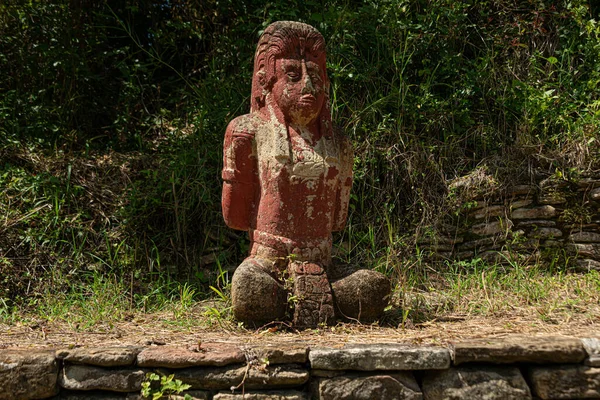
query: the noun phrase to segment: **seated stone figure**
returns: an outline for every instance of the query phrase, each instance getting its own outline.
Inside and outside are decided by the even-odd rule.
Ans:
[[[233,275],[231,292],[234,315],[238,320],[254,325],[284,318],[287,311],[293,310],[293,324],[298,327],[313,327],[323,323],[333,322],[336,317],[366,320],[378,319],[387,304],[391,285],[385,275],[369,270],[357,270],[331,263],[332,231],[342,230],[345,225],[352,180],[353,153],[349,140],[333,131],[328,96],[329,82],[326,70],[324,38],[317,30],[306,24],[286,21],[273,23],[264,32],[259,41],[255,57],[250,113],[236,118],[228,126],[225,134],[222,203],[223,215],[228,226],[234,229],[248,231],[251,242],[250,254],[239,266]]]

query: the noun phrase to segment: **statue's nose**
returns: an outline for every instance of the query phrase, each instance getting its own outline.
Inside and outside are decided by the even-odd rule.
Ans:
[[[303,85],[302,89],[301,94],[313,94],[313,96],[315,92],[313,84],[309,74],[307,72],[306,65],[303,61],[302,65],[303,81]]]

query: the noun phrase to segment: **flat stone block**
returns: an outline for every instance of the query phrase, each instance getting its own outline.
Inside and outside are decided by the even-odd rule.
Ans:
[[[307,394],[299,391],[262,391],[260,392],[247,392],[243,394],[219,393],[214,396],[212,400],[308,400]]]
[[[600,368],[596,368],[582,365],[563,365],[565,366],[542,367],[532,367],[529,372],[529,376],[533,391],[540,399],[577,399],[600,398]]]
[[[600,233],[594,232],[580,231],[582,232],[577,232],[570,235],[569,238],[571,241],[581,243],[596,243],[600,242]]]
[[[273,389],[295,387],[301,386],[309,380],[309,372],[294,365],[279,365],[259,368],[253,367],[242,366],[211,368],[190,368],[174,371],[176,379],[180,379],[184,383],[191,385],[191,389],[216,390],[230,389],[239,385],[239,390],[262,389]]]
[[[309,360],[313,369],[330,370],[357,370],[362,371],[385,370],[413,370],[444,369],[450,367],[450,353],[448,349],[439,347],[417,347],[395,344],[376,344],[372,345],[348,345],[341,349],[320,348],[312,349],[309,354]]]
[[[82,348],[56,350],[56,358],[73,363],[108,367],[121,366],[130,366],[135,363],[137,354],[143,349],[140,347],[102,347],[90,349]]]
[[[477,339],[455,343],[454,348],[454,365],[473,362],[484,362],[498,364],[521,362],[534,363],[580,363],[586,356],[581,340],[561,337],[521,337],[517,337],[486,339]]]
[[[73,390],[103,390],[115,392],[133,392],[141,390],[141,385],[145,378],[145,371],[141,369],[106,369],[93,366],[79,365],[66,365],[59,375],[59,381],[61,386],[66,389]]]
[[[255,347],[251,347],[244,349],[245,353],[252,359],[256,359],[260,361],[267,360],[269,365],[282,364],[288,364],[297,363],[302,364],[308,361],[308,346],[286,345],[273,346],[267,345],[265,346]]]
[[[353,374],[327,379],[321,379],[317,386],[317,393],[313,393],[313,398],[321,400],[369,400],[373,399],[384,400],[406,399],[407,400],[422,400],[423,396],[419,387],[413,375],[407,372],[397,372],[399,373],[380,375],[363,375]]]
[[[481,399],[492,400],[516,400],[531,399],[530,390],[518,368],[512,367],[482,367],[478,368],[461,367],[440,371],[429,371],[424,374],[422,385],[425,400],[437,400],[441,399],[454,400]]]
[[[108,393],[104,391],[71,392],[67,391],[62,391],[59,395],[51,400],[142,400],[141,395],[121,393]]]
[[[58,364],[55,358],[54,351],[17,350],[13,351],[8,350],[0,350],[0,399],[5,400],[28,399],[36,399],[49,397],[58,393],[59,388],[57,384],[58,370]]]
[[[165,346],[147,348],[139,353],[137,357],[138,366],[145,367],[185,368],[195,366],[221,366],[245,362],[246,358],[242,350],[238,347],[230,344],[213,343],[201,344],[200,349],[188,349],[179,347]]]
[[[505,233],[510,230],[513,226],[512,220],[507,219],[503,219],[501,220],[492,222],[473,225],[471,228],[471,230],[474,234],[482,236],[488,236],[495,235],[501,233]]]
[[[588,272],[592,270],[595,270],[600,271],[600,261],[598,261],[591,259],[577,259],[579,260],[575,260],[575,269],[578,271],[584,272]]]
[[[594,367],[600,367],[600,339],[594,338],[585,338],[581,340],[584,348],[587,354],[587,357],[585,361],[586,365]]]
[[[556,210],[553,206],[549,205],[544,205],[544,206],[526,209],[524,208],[517,209],[512,211],[511,215],[513,219],[527,219],[550,218],[556,216]]]
[[[576,253],[581,257],[587,257],[592,259],[596,259],[600,258],[600,243],[569,243],[567,246],[568,249]]]

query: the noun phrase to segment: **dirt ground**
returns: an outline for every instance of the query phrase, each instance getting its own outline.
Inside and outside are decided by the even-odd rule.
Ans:
[[[595,320],[585,319],[575,319],[559,323],[505,316],[495,318],[472,317],[464,318],[457,316],[436,319],[415,325],[409,322],[403,327],[384,327],[346,323],[311,330],[297,331],[291,330],[283,325],[274,324],[254,330],[222,327],[216,328],[174,326],[159,315],[150,315],[139,321],[116,323],[111,326],[101,326],[79,331],[65,324],[56,323],[0,325],[0,349],[29,348],[98,347],[102,346],[149,345],[168,345],[185,346],[213,342],[224,342],[245,345],[278,344],[305,344],[312,347],[338,347],[352,343],[401,343],[421,345],[431,344],[443,346],[466,339],[483,337],[496,338],[512,335],[543,336],[594,337],[600,338],[600,315]]]

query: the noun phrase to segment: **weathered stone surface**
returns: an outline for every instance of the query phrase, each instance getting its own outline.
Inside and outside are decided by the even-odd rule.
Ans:
[[[191,389],[217,390],[229,389],[239,385],[240,391],[243,386],[246,390],[253,389],[275,389],[301,386],[309,380],[309,371],[293,365],[278,365],[279,366],[253,367],[247,368],[247,366],[237,367],[197,368],[188,368],[174,371],[175,377],[192,386]]]
[[[416,347],[394,344],[375,344],[371,345],[348,345],[341,349],[320,348],[310,349],[309,358],[312,368],[326,370],[357,370],[362,371],[385,370],[411,370],[444,369],[450,367],[450,353],[448,349],[439,347]]]
[[[581,243],[600,243],[600,233],[594,232],[587,232],[583,231],[581,232],[577,232],[570,235],[569,238],[571,241]]]
[[[471,230],[474,234],[482,236],[489,236],[501,233],[507,233],[513,226],[513,222],[509,219],[502,219],[494,222],[472,225]]]
[[[525,207],[530,205],[534,201],[531,199],[525,199],[521,200],[513,201],[510,205],[511,209],[516,209]]]
[[[527,220],[523,221],[519,221],[518,224],[519,227],[537,226],[538,227],[551,227],[556,225],[556,222],[551,220]]]
[[[30,399],[46,398],[55,395],[58,391],[57,381],[58,371],[58,365],[53,351],[37,351],[33,350],[17,351],[0,350],[0,399],[5,400]]]
[[[540,204],[553,205],[563,204],[567,201],[566,197],[564,193],[553,191],[555,192],[552,192],[544,193],[540,195],[538,200]]]
[[[563,366],[543,367],[531,367],[529,374],[529,379],[531,383],[534,394],[543,399],[577,399],[600,398],[600,368],[596,368],[580,365],[561,365]]]
[[[116,392],[133,392],[141,390],[141,384],[145,377],[145,371],[137,368],[122,369],[109,369],[92,366],[80,365],[66,365],[59,375],[59,381],[61,386],[66,389],[75,390],[104,390]]]
[[[532,231],[530,235],[537,238],[541,239],[545,239],[556,238],[562,237],[562,231],[558,229],[554,228],[539,228],[533,231]]]
[[[243,352],[238,346],[229,344],[219,343],[202,343],[199,349],[189,349],[169,346],[151,347],[147,348],[139,353],[137,357],[138,365],[142,367],[153,367],[182,368],[196,366],[222,366],[230,364],[241,363],[247,361]]]
[[[589,193],[589,198],[592,200],[596,201],[600,201],[600,188],[598,188],[591,190]]]
[[[317,389],[316,398],[320,400],[370,400],[374,399],[383,400],[401,399],[412,400],[420,400],[424,398],[414,377],[409,373],[403,372],[386,375],[373,375],[369,376],[353,374],[327,379],[321,379],[318,384]]]
[[[477,219],[490,218],[494,217],[503,216],[507,213],[506,207],[502,205],[496,205],[490,206],[474,211],[471,215],[473,218]]]
[[[579,260],[575,260],[575,268],[577,271],[584,272],[588,272],[592,270],[600,271],[600,261],[598,261],[591,259],[577,259]]]
[[[475,339],[461,342],[454,344],[454,365],[472,362],[483,362],[499,364],[520,362],[537,363],[579,363],[586,357],[581,340],[559,337],[527,337],[515,336],[515,337],[487,339]]]
[[[586,365],[594,367],[600,367],[600,339],[596,338],[585,338],[581,339],[585,350],[587,354],[587,357],[585,361]]]
[[[460,247],[461,252],[465,250],[470,250],[482,248],[488,248],[501,247],[501,241],[496,238],[490,237],[484,238],[464,243]]]
[[[56,357],[72,363],[84,364],[109,367],[120,366],[129,366],[135,363],[137,354],[143,349],[140,347],[102,347],[98,348],[89,348],[61,349],[56,351]]]
[[[307,346],[282,344],[283,345],[268,345],[257,347],[250,347],[243,349],[250,360],[255,359],[261,362],[265,360],[268,361],[269,365],[282,364],[290,364],[295,363],[302,364],[308,362],[308,352],[309,350]]]
[[[103,391],[94,391],[80,392],[62,391],[59,395],[51,400],[142,400],[142,396],[138,394],[116,393],[110,393]]]
[[[243,394],[221,393],[216,394],[213,398],[213,400],[308,400],[307,394],[299,391],[263,391],[259,392],[246,392]]]
[[[595,188],[600,186],[600,180],[593,178],[583,178],[576,182],[579,187],[583,189]]]
[[[340,376],[345,374],[347,372],[343,370],[329,370],[311,369],[310,373],[312,378],[313,377],[321,377],[328,378]]]
[[[514,219],[529,219],[550,218],[556,216],[556,210],[553,206],[549,205],[545,205],[539,207],[531,208],[527,209],[523,208],[512,211],[511,216]]]
[[[460,367],[442,371],[429,371],[424,374],[422,385],[425,400],[465,400],[469,399],[504,400],[522,400],[531,398],[530,390],[518,368],[510,367],[482,367],[476,368]]]
[[[340,318],[350,318],[355,320],[372,321],[380,317],[389,300],[389,296],[391,289],[391,283],[389,279],[382,274],[372,270],[360,269],[347,275],[341,279],[332,280],[332,287],[336,308],[336,315]]]
[[[568,243],[567,248],[578,255],[579,257],[584,258],[600,259],[600,243]]]
[[[236,270],[232,278],[231,293],[233,313],[237,319],[250,325],[259,325],[286,315],[288,293],[295,299],[293,321],[297,327],[314,327],[344,316],[374,319],[383,313],[391,287],[383,275],[375,271],[360,282],[363,312],[346,308],[354,304],[356,293],[352,290],[358,282],[352,274],[334,279],[339,291],[331,284],[334,280],[330,275],[332,245],[331,232],[343,230],[346,222],[352,182],[353,157],[351,144],[343,135],[333,129],[328,95],[329,81],[326,71],[325,38],[313,27],[299,22],[279,21],[267,26],[260,38],[255,54],[250,113],[239,116],[229,123],[225,133],[222,176],[223,180],[222,207],[224,220],[230,228],[249,232],[251,246],[249,255]],[[310,264],[311,273],[301,272],[295,267],[302,264]],[[284,273],[293,278],[284,283]],[[368,292],[375,297],[365,297]],[[368,310],[377,314],[374,318]]]
[[[564,247],[564,241],[562,240],[545,240],[543,243],[543,247],[546,248],[560,248]]]

